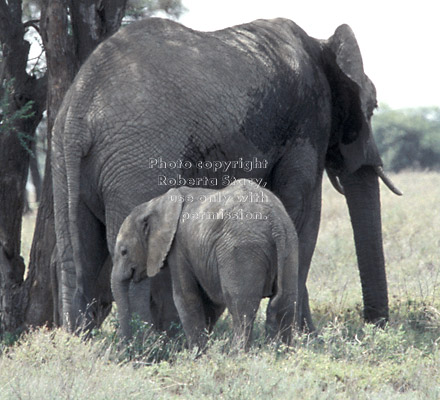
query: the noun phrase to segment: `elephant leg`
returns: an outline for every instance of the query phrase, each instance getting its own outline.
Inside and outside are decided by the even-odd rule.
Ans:
[[[152,314],[152,310],[149,308],[154,306],[150,301],[151,293],[151,279],[146,278],[136,282],[130,280],[128,287],[129,311],[128,320],[131,321],[134,319],[143,322],[154,325],[157,330],[163,330],[153,322]],[[161,310],[155,311],[160,315]],[[124,331],[121,325],[121,330]]]
[[[270,298],[267,308],[266,321],[266,333],[269,340],[281,339],[284,343],[288,344],[290,343],[292,326],[294,322],[295,310],[295,296],[286,296],[282,298],[277,298],[277,295]]]
[[[306,283],[307,278],[318,235],[321,211],[321,185],[319,185],[319,189],[315,190],[310,203],[310,207],[306,210],[305,215],[304,222],[298,231],[299,249],[299,263],[298,286],[298,304],[300,328],[310,331],[315,330],[310,310],[309,299]]]
[[[301,190],[302,185],[298,184],[300,180],[284,185],[281,190],[276,193],[283,203],[297,230],[299,250],[298,298],[298,309],[299,313],[298,320],[300,324],[300,328],[311,331],[315,330],[311,315],[309,303],[309,298],[306,283],[311,262],[317,240],[320,222],[321,208],[321,179],[319,178],[312,189]],[[310,193],[305,197],[302,193]],[[310,187],[309,183],[303,187]]]
[[[197,347],[201,350],[205,348],[207,341],[207,337],[206,333],[208,329],[207,320],[203,298],[204,296],[202,290],[194,276],[184,268],[178,272],[172,270],[172,276],[173,298],[177,310],[190,348]]]
[[[226,307],[223,305],[218,305],[214,303],[208,298],[207,298],[202,302],[204,303],[206,319],[207,327],[209,333],[211,333],[216,323],[224,311]]]
[[[300,325],[300,329],[311,332],[315,331],[315,326],[311,314],[310,308],[308,291],[306,286],[304,282],[304,290],[302,295],[299,299],[299,304],[298,308],[300,313],[299,320]]]
[[[252,337],[253,326],[258,308],[261,300],[261,296],[248,298],[245,299],[240,297],[227,300],[227,307],[232,316],[234,335],[234,344],[239,347],[247,350]]]
[[[112,267],[112,258],[108,255],[104,263],[100,269],[97,282],[96,288],[95,297],[97,304],[96,316],[97,326],[99,327],[105,319],[110,313],[112,308],[113,297],[110,284]]]
[[[170,268],[163,268],[155,277],[150,278],[151,290],[151,316],[154,326],[160,331],[165,331],[171,337],[176,337],[178,333],[178,326],[180,323],[180,319],[174,303],[171,280]],[[145,302],[142,308],[148,307],[148,302],[144,299]],[[144,313],[146,318],[148,317],[148,313]],[[150,311],[146,308],[146,312]]]
[[[278,254],[278,262],[281,264],[277,266],[278,273],[276,281],[277,282],[276,289],[270,298],[266,312],[266,333],[269,339],[281,339],[285,344],[289,345],[291,341],[291,335],[293,327],[298,327],[299,323],[298,316],[298,285],[297,281],[298,253],[297,248],[293,247],[291,248],[287,257],[283,259],[284,254]]]
[[[232,317],[234,334],[234,343],[242,348],[247,349],[252,336],[253,326],[257,311],[264,293],[270,264],[266,260],[264,251],[262,253],[260,244],[249,244],[244,247],[239,245],[229,249],[226,253],[218,252],[218,268],[220,275],[220,284],[226,306]]]
[[[111,267],[111,261],[105,262],[109,256],[105,236],[105,227],[91,212],[85,204],[81,202],[78,207],[80,226],[79,236],[80,244],[79,252],[82,258],[82,269],[76,269],[76,284],[72,304],[71,314],[73,327],[89,330],[97,326],[102,319],[104,314],[108,313],[111,303],[110,275]]]

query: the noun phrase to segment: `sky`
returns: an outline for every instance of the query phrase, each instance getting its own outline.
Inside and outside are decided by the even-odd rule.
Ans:
[[[347,23],[355,33],[363,58],[365,71],[376,86],[379,103],[385,103],[394,108],[400,108],[430,106],[440,106],[440,2],[436,0],[401,1],[395,0],[371,0],[367,1],[345,0],[221,0],[183,0],[183,4],[189,10],[178,20],[185,25],[198,30],[215,30],[261,18],[269,18],[282,17],[291,19],[304,29],[310,36],[321,39],[328,39],[339,25]]]

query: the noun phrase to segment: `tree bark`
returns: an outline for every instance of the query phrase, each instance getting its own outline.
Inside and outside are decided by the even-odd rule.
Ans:
[[[20,241],[21,228],[28,160],[28,155],[15,134],[11,133],[0,135],[0,169],[1,173],[0,178],[0,266],[0,334],[4,331],[15,331],[20,325],[21,311],[20,307],[21,289],[25,267],[23,260],[20,255],[21,239]]]
[[[23,145],[23,140],[30,149],[29,138],[33,138],[36,127],[42,118],[45,102],[45,78],[38,79],[27,74],[26,69],[30,44],[24,40],[25,29],[21,21],[21,1],[17,0],[11,1],[7,4],[0,0],[0,40],[2,44],[3,58],[1,85],[8,81],[12,89],[8,96],[8,113],[2,116],[4,123],[32,100],[34,115],[26,119],[18,118],[7,125],[9,130],[0,132],[0,282],[0,334],[6,331],[15,331],[22,325],[23,317],[23,279],[25,267],[23,260],[20,255],[21,239],[21,225],[25,196],[25,192],[29,163],[29,153]]]
[[[100,1],[92,0],[70,0],[71,21],[73,30],[74,48],[78,67],[82,64],[101,41],[116,32],[120,27],[126,6],[127,0],[104,0]]]
[[[39,202],[41,198],[42,182],[41,175],[39,169],[38,163],[37,152],[36,139],[31,144],[31,148],[33,156],[30,158],[29,165],[30,174],[33,185],[35,189],[35,198],[36,202]]]

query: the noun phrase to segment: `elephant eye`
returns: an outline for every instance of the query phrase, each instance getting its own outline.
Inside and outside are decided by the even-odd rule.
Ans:
[[[122,249],[121,251],[121,255],[123,256],[127,255],[127,250],[126,249]]]

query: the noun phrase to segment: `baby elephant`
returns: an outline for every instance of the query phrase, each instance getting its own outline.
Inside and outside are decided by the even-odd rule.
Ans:
[[[221,190],[216,190],[186,187],[174,188],[162,195],[136,207],[122,224],[116,241],[114,267],[112,273],[112,291],[118,307],[122,336],[130,337],[128,284],[132,279],[136,282],[155,275],[166,266],[170,268],[174,302],[190,345],[203,348],[206,343],[205,330],[210,331],[227,306],[232,317],[235,336],[247,346],[261,298],[270,297],[267,309],[266,331],[271,338],[279,337],[286,343],[290,343],[292,327],[296,324],[298,287],[298,243],[295,228],[281,201],[271,192],[246,179],[241,179]]]

